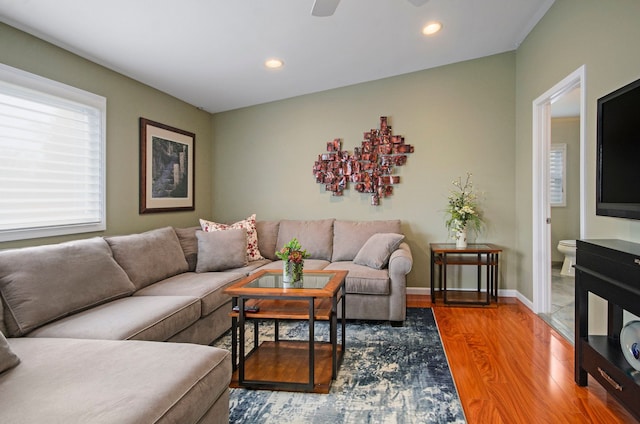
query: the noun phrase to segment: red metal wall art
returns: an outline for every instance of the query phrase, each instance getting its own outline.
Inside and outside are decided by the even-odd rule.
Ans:
[[[375,206],[380,205],[380,199],[393,194],[393,186],[400,183],[400,176],[393,175],[395,166],[404,166],[407,161],[407,154],[414,153],[414,146],[404,143],[404,137],[392,134],[392,129],[387,122],[387,117],[383,116],[380,119],[380,128],[365,132],[361,146],[355,148],[352,154],[342,149],[342,142],[339,138],[326,143],[327,153],[320,154],[313,167],[313,173],[317,183],[325,185],[326,191],[332,192],[334,196],[342,196],[349,182],[353,182],[356,192],[371,194],[371,204]]]

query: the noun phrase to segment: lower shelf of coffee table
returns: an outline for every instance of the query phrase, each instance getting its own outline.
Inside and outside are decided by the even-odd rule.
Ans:
[[[309,343],[305,341],[282,341],[263,341],[258,348],[245,358],[245,380],[253,380],[263,382],[278,382],[268,386],[260,384],[254,385],[249,384],[239,385],[238,369],[233,373],[230,387],[235,388],[243,387],[250,388],[274,390],[303,391],[303,390],[285,386],[290,383],[309,383]],[[326,342],[315,342],[315,348],[314,387],[312,393],[329,393],[332,380],[332,351],[331,344]],[[342,347],[337,345],[337,356],[339,361],[342,355]]]

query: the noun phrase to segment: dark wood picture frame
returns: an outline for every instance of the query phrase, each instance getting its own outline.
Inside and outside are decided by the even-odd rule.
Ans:
[[[193,211],[195,207],[195,134],[140,117],[140,173],[139,214],[180,211]]]

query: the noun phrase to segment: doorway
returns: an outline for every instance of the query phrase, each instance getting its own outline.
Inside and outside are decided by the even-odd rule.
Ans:
[[[584,230],[585,198],[584,194],[585,132],[585,66],[583,65],[533,102],[533,165],[532,169],[533,193],[533,309],[536,314],[549,314],[552,310],[552,249],[551,232],[551,218],[549,177],[549,155],[551,144],[551,129],[552,105],[574,90],[578,102],[580,120],[579,125],[579,161],[580,167],[579,176],[579,226],[580,238],[584,237]]]

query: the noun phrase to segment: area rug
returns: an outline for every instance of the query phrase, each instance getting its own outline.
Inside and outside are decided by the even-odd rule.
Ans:
[[[403,327],[391,327],[388,322],[359,321],[348,321],[346,329],[347,347],[342,365],[337,378],[333,383],[329,394],[316,394],[260,390],[230,389],[230,423],[352,423],[356,424],[371,423],[465,423],[464,413],[455,387],[433,315],[430,309],[407,309],[407,318]],[[305,322],[293,322],[281,325],[281,339],[304,339],[309,325]],[[314,328],[316,340],[328,340],[328,324],[319,321]],[[261,321],[259,328],[260,340],[269,340],[269,335],[273,333],[273,324]],[[230,332],[214,343],[219,347],[230,349]],[[247,325],[247,340],[251,340],[253,325]]]

